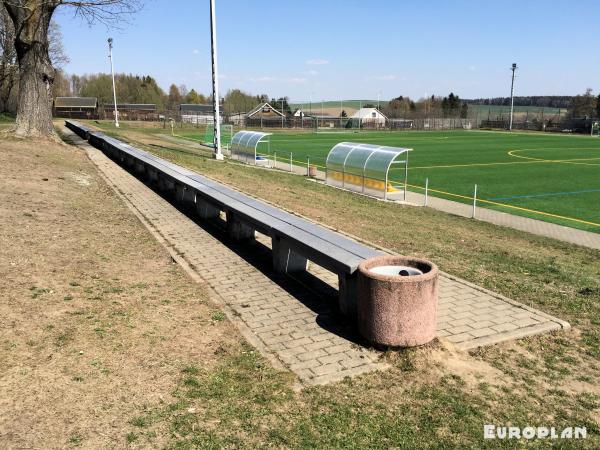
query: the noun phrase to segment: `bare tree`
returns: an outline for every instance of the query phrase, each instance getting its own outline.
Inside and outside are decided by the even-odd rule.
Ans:
[[[18,89],[19,73],[14,42],[15,36],[13,23],[2,3],[0,3],[0,112],[15,112],[16,108],[16,96],[15,94]],[[50,23],[48,35],[49,41],[49,54],[52,65],[56,69],[62,69],[69,61],[64,48],[62,40],[62,35],[59,24],[52,20]]]
[[[49,55],[52,66],[56,69],[62,69],[71,61],[67,55],[63,43],[62,34],[60,27],[56,21],[51,20],[48,32],[49,48]]]
[[[14,29],[14,46],[20,75],[16,127],[15,133],[20,136],[53,136],[51,101],[51,96],[55,73],[50,54],[49,30],[52,17],[58,7],[73,7],[76,15],[83,17],[90,24],[99,22],[109,26],[114,25],[124,16],[137,11],[140,6],[140,0],[86,0],[82,1],[60,0],[0,0],[12,22]]]
[[[17,77],[16,54],[14,44],[14,26],[4,6],[0,3],[0,112],[10,111],[9,102]]]
[[[182,98],[184,98],[188,95],[189,91],[185,84],[181,84],[178,89],[179,89],[179,92]]]
[[[596,111],[596,98],[592,94],[592,89],[587,87],[585,94],[573,97],[571,104],[570,113],[571,117],[579,118],[586,117],[586,118],[594,116]]]

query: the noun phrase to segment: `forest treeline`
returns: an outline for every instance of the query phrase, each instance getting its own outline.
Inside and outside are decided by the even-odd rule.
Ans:
[[[539,107],[562,108],[569,108],[574,96],[514,96],[514,106],[532,106]],[[491,105],[510,106],[510,97],[497,97],[495,98],[482,98],[465,100],[468,104],[487,105]]]
[[[161,88],[153,77],[149,75],[115,74],[115,80],[117,99],[118,103],[156,104],[159,111],[172,111],[177,110],[180,104],[207,104],[212,103],[212,96],[203,94],[193,89],[189,89],[183,84],[179,85],[171,84],[167,93]],[[110,74],[101,73],[80,76],[76,75],[67,76],[64,72],[58,71],[54,85],[54,97],[70,96],[93,97],[97,98],[100,104],[109,104],[113,102],[112,79]],[[269,101],[269,97],[265,94],[259,95],[252,95],[237,89],[230,89],[221,100],[228,112],[245,112],[251,110],[260,102]],[[287,103],[287,98],[283,98],[284,105],[289,110]],[[281,102],[283,99],[271,99],[275,102]]]

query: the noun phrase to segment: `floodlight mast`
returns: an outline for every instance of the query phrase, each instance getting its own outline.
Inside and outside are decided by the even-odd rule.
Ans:
[[[112,48],[113,40],[112,38],[108,38],[109,53],[109,57],[111,64],[112,85],[113,89],[114,110],[115,120],[115,127],[119,128],[118,115],[117,105],[116,92],[115,80],[113,60],[112,53]]]
[[[509,131],[512,131],[513,126],[514,106],[514,88],[515,72],[517,68],[517,64],[513,62],[511,69],[512,73],[511,90],[511,103],[510,116]]]
[[[224,158],[221,149],[220,120],[220,114],[218,77],[217,54],[216,28],[215,11],[215,0],[210,0],[210,12],[211,34],[211,48],[212,70],[213,117],[214,133],[214,158],[218,160],[223,160]]]

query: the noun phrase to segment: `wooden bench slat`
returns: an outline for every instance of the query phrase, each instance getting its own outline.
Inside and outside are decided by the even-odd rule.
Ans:
[[[129,156],[162,174],[172,181],[194,191],[195,195],[247,224],[262,233],[284,241],[287,247],[331,271],[350,274],[354,273],[362,260],[383,253],[340,234],[242,193],[150,153],[132,146],[100,132],[93,131],[75,123],[67,121],[69,128],[82,133],[88,132],[90,141],[96,142],[102,146],[108,146],[125,157]]]

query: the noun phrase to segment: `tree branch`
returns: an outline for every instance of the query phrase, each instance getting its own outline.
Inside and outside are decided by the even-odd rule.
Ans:
[[[69,6],[75,9],[75,14],[81,17],[91,25],[98,22],[110,27],[115,27],[118,22],[125,20],[125,18],[137,12],[142,8],[142,4],[141,0],[86,0],[82,1],[68,0],[56,0],[60,6]]]

